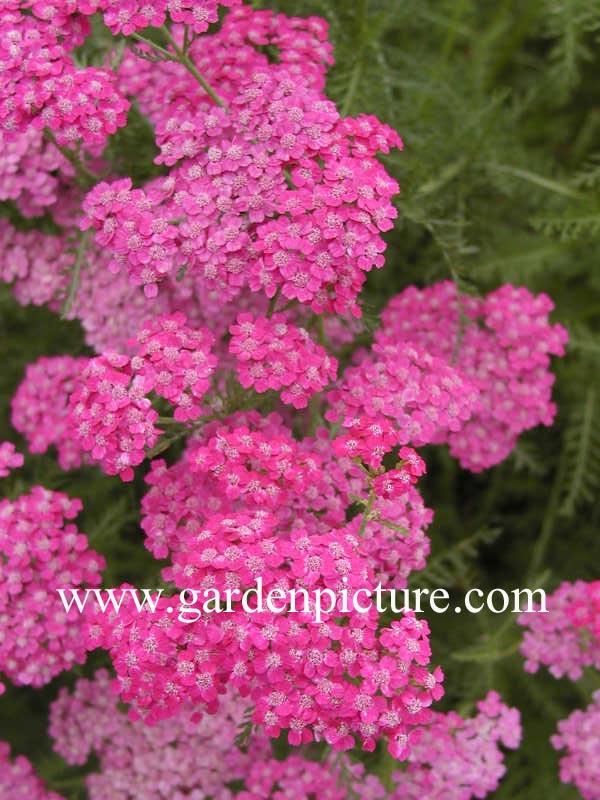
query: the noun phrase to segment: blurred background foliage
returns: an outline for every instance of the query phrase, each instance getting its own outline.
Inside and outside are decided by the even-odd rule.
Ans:
[[[595,502],[600,483],[600,9],[597,0],[311,0],[253,1],[256,8],[274,8],[290,15],[321,15],[328,20],[337,58],[326,89],[344,114],[372,113],[401,132],[406,148],[384,159],[401,186],[398,223],[389,235],[386,267],[370,275],[364,298],[365,317],[374,319],[389,297],[410,284],[425,285],[451,277],[467,292],[486,292],[506,281],[550,294],[556,305],[553,320],[562,322],[572,334],[567,358],[555,364],[558,413],[555,427],[528,432],[507,462],[476,477],[463,471],[441,448],[427,448],[428,475],[423,483],[427,503],[435,510],[430,567],[415,577],[415,585],[447,586],[458,605],[467,588],[542,586],[551,592],[563,579],[600,579],[600,506]],[[518,650],[521,631],[510,614],[445,615],[432,619],[434,660],[442,664],[447,676],[443,707],[470,713],[476,700],[494,687],[524,714],[523,748],[508,757],[508,774],[494,797],[498,800],[567,800],[579,794],[558,782],[558,757],[548,742],[558,719],[587,704],[600,679],[591,673],[577,683],[526,674]],[[126,486],[91,469],[62,474],[50,456],[27,457],[26,468],[6,483],[11,496],[38,482],[83,498],[85,509],[79,523],[110,562],[106,586],[125,580],[149,586],[159,570],[141,544],[137,515],[144,481]],[[19,308],[5,288],[0,293],[0,437],[20,441],[9,425],[9,402],[27,363],[43,355],[86,352],[77,324],[64,322],[42,309]],[[47,704],[59,685],[73,681],[74,675],[61,676],[42,692],[11,688],[1,702],[0,739],[11,739],[17,751],[33,756],[53,787],[74,800],[83,796],[78,771],[66,769],[52,756],[45,734]],[[146,122],[137,113],[134,124],[111,145],[125,171],[142,178],[152,174],[153,142]],[[87,43],[80,57],[93,59],[107,47],[101,31]],[[371,768],[388,776],[393,766],[380,750],[366,760]],[[87,674],[103,659],[95,655],[80,672]]]

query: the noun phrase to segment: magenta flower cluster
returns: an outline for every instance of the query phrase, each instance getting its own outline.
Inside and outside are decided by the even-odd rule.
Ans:
[[[570,716],[558,723],[558,732],[550,739],[555,750],[567,750],[560,761],[560,777],[562,782],[574,784],[584,800],[598,800],[600,793],[599,781],[600,773],[600,691],[596,691],[592,696],[592,701],[586,709],[574,711]]]
[[[547,614],[522,614],[519,621],[526,629],[520,650],[526,659],[525,668],[531,672],[537,671],[540,665],[545,665],[555,678],[566,677],[573,681],[579,680],[586,669],[600,670],[600,581],[586,582],[581,580],[573,583],[563,582],[547,600]],[[585,800],[600,800],[598,757],[600,750],[600,692],[596,691],[589,706],[583,710],[576,710],[567,718],[558,722],[558,732],[550,739],[555,750],[567,750],[560,760],[560,779],[565,783],[573,783]]]
[[[217,364],[217,358],[210,352],[215,339],[208,329],[193,329],[189,327],[183,314],[177,313],[171,315],[159,317],[143,325],[136,339],[137,348],[132,363],[132,370],[140,377],[143,390],[146,394],[154,391],[175,406],[174,419],[184,421],[197,419],[202,414],[202,407],[199,403],[211,386],[211,377]]]
[[[133,480],[133,468],[144,461],[146,447],[151,448],[156,444],[160,431],[155,425],[158,415],[143,390],[141,376],[134,377],[129,356],[108,353],[90,360],[82,372],[83,382],[78,382],[70,397],[70,424],[76,441],[82,451],[88,453],[93,460],[99,462],[108,475],[120,475],[123,480]]]
[[[45,453],[51,447],[56,448],[57,460],[61,468],[65,470],[80,466],[83,460],[83,451],[72,436],[72,425],[68,412],[68,400],[75,387],[76,380],[86,364],[86,358],[73,358],[69,356],[41,357],[27,366],[24,377],[12,399],[11,421],[14,428],[25,438],[29,450],[33,453]]]
[[[65,800],[64,797],[53,791],[48,791],[43,782],[37,775],[30,761],[23,756],[17,756],[11,760],[10,755],[10,746],[5,742],[0,742],[0,797],[6,798],[17,797],[27,798],[31,800]]]
[[[55,586],[65,584],[84,587],[98,586],[105,563],[103,557],[89,548],[87,539],[71,521],[82,508],[81,502],[58,492],[50,491],[35,485],[29,494],[20,496],[14,501],[0,500],[0,577],[4,590],[0,599],[0,670],[17,685],[42,686],[62,671],[84,661],[86,656],[85,642],[82,636],[83,618],[74,614],[70,616],[56,603]]]
[[[2,101],[0,105],[0,124],[4,130],[13,134],[33,129],[45,129],[60,145],[71,146],[83,143],[92,147],[104,144],[107,137],[125,124],[129,103],[116,87],[116,77],[110,69],[91,67],[80,68],[76,66],[71,54],[90,31],[89,23],[74,13],[77,9],[72,3],[68,13],[52,14],[56,9],[49,3],[33,3],[32,14],[24,14],[22,0],[7,0],[3,5],[0,20],[0,58],[2,65]]]
[[[307,331],[288,322],[283,314],[274,315],[271,319],[258,317],[254,319],[251,313],[239,314],[236,325],[230,326],[231,339],[229,349],[236,358],[236,366],[240,384],[246,388],[253,387],[259,394],[271,389],[280,392],[281,400],[297,409],[305,408],[310,398],[322,390],[337,377],[337,360],[329,355],[324,348],[312,340]]]
[[[551,325],[547,319],[553,305],[548,295],[532,295],[529,290],[506,285],[482,298],[460,295],[452,282],[443,282],[422,290],[411,287],[390,301],[382,316],[383,323],[375,338],[379,344],[394,346],[399,339],[407,340],[446,361],[479,391],[479,400],[470,419],[465,424],[440,434],[436,442],[446,441],[452,453],[465,468],[477,472],[503,461],[515,446],[517,438],[523,431],[540,424],[551,425],[556,409],[551,400],[551,388],[555,378],[548,369],[551,355],[563,355],[568,336],[562,325]]]
[[[14,469],[22,466],[24,462],[24,457],[21,453],[17,452],[13,443],[6,441],[0,443],[0,477],[6,477]]]
[[[526,628],[520,650],[526,659],[525,669],[530,672],[536,672],[541,664],[546,666],[555,678],[566,676],[572,680],[578,680],[587,666],[600,670],[600,582],[589,583],[582,580],[574,583],[564,582],[547,600],[548,614],[522,614],[518,621]]]

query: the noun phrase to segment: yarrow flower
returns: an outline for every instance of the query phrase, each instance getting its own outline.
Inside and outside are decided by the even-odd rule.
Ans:
[[[112,256],[107,268],[115,274],[124,268],[127,272],[130,282],[143,287],[146,297],[155,297],[158,292],[157,283],[183,263],[176,244],[177,228],[169,222],[168,214],[160,211],[161,195],[156,191],[150,192],[131,188],[131,180],[127,178],[109,184],[104,182],[97,184],[84,200],[83,209],[86,215],[82,223],[82,230],[92,227],[96,229],[95,241],[101,247],[109,246]]]
[[[548,315],[554,306],[546,294],[534,295],[526,289],[505,285],[482,299],[460,295],[454,283],[443,282],[421,290],[410,287],[390,301],[382,316],[382,328],[375,334],[376,343],[385,346],[395,346],[399,340],[405,340],[446,361],[479,391],[478,404],[471,418],[458,428],[450,428],[445,435],[436,438],[435,442],[447,441],[452,453],[465,468],[478,472],[503,460],[515,446],[517,438],[522,432],[539,424],[550,425],[557,409],[551,401],[551,388],[555,378],[548,370],[551,355],[563,355],[568,336],[562,325],[550,325]]]
[[[109,475],[119,475],[125,482],[133,479],[133,468],[145,459],[145,448],[151,448],[156,444],[161,431],[154,426],[159,414],[152,409],[151,401],[144,394],[141,376],[134,376],[129,356],[107,353],[88,361],[69,399],[70,420],[77,443]]]
[[[368,271],[383,264],[384,243],[380,233],[389,230],[397,213],[390,200],[398,187],[374,157],[376,150],[402,146],[397,134],[373,118],[342,121],[334,105],[322,95],[324,66],[330,61],[330,50],[322,44],[327,30],[321,20],[300,21],[242,8],[228,14],[218,32],[191,45],[190,54],[206,79],[219,87],[226,109],[217,105],[175,64],[157,71],[142,61],[125,60],[121,72],[126,85],[130,85],[155,124],[161,153],[158,160],[174,168],[161,184],[165,207],[177,224],[179,251],[190,275],[213,282],[231,300],[245,285],[272,298],[279,290],[283,297],[310,305],[313,311],[361,314],[356,299]],[[273,64],[255,49],[271,43],[280,49],[279,64]],[[163,88],[159,104],[155,80]]]
[[[0,125],[10,136],[27,131],[31,127],[49,130],[60,146],[73,146],[83,143],[91,147],[104,145],[107,137],[125,124],[129,103],[117,88],[115,73],[108,69],[93,67],[76,68],[71,55],[72,50],[81,44],[91,28],[80,16],[70,13],[53,20],[44,19],[32,14],[23,14],[19,6],[10,4],[0,12],[0,55],[3,67],[0,83],[3,98],[0,104]]]
[[[412,448],[402,447],[399,450],[399,462],[395,468],[379,474],[371,484],[376,496],[384,498],[391,498],[403,495],[406,486],[416,484],[418,478],[426,472],[425,462]]]
[[[366,750],[374,748],[377,737],[388,737],[393,751],[395,740],[427,721],[431,702],[441,696],[441,670],[427,670],[430,655],[427,626],[409,614],[378,632],[376,609],[366,614],[332,605],[314,625],[314,599],[296,614],[278,614],[260,607],[250,614],[240,602],[239,593],[261,577],[265,591],[298,588],[336,591],[361,589],[371,581],[368,564],[361,552],[359,539],[345,528],[316,535],[297,528],[285,535],[275,515],[256,509],[257,497],[276,511],[287,504],[291,491],[262,494],[284,474],[289,482],[302,479],[302,462],[289,446],[282,450],[277,439],[258,436],[239,425],[233,435],[215,425],[216,436],[209,440],[209,446],[191,450],[187,461],[219,484],[221,461],[211,462],[212,453],[221,453],[240,467],[253,454],[252,493],[243,478],[230,495],[230,480],[222,488],[224,495],[241,504],[239,513],[215,514],[203,523],[194,522],[192,505],[183,512],[190,522],[167,536],[174,550],[173,565],[164,575],[181,587],[196,584],[214,600],[211,589],[237,590],[230,613],[222,615],[195,608],[192,628],[185,615],[174,615],[168,598],[161,598],[156,614],[142,614],[122,605],[120,614],[98,614],[88,622],[88,646],[108,648],[119,678],[122,698],[150,722],[173,716],[188,700],[209,713],[216,713],[225,687],[231,684],[254,704],[253,720],[271,737],[286,729],[292,745],[323,738],[336,749],[347,749],[358,739]],[[152,480],[166,492],[170,484]],[[265,461],[267,455],[275,460],[276,470]],[[176,494],[167,494],[179,505]],[[159,519],[154,510],[153,525]]]
[[[222,698],[218,714],[204,716],[200,721],[192,708],[184,709],[174,718],[149,727],[141,720],[133,721],[118,708],[118,697],[111,689],[112,679],[107,670],[99,670],[91,680],[78,679],[71,694],[63,687],[50,708],[49,732],[54,742],[54,749],[71,765],[84,765],[93,751],[99,762],[98,770],[87,776],[86,783],[91,800],[104,800],[109,796],[118,800],[135,800],[146,795],[162,800],[171,800],[175,797],[230,797],[225,784],[244,779],[254,761],[269,758],[270,750],[266,737],[252,736],[251,751],[244,753],[233,745],[246,708],[243,700],[233,693]]]
[[[68,287],[68,273],[73,268],[74,257],[67,249],[67,244],[64,237],[46,235],[36,230],[26,231],[17,231],[6,219],[0,219],[0,245],[3,255],[0,265],[0,279],[4,282],[12,285],[14,295],[21,305],[32,304],[38,306],[48,304],[51,310],[58,311],[61,305],[60,300]]]
[[[592,666],[600,671],[600,582],[577,581],[573,583],[565,582],[552,594],[546,597],[547,613],[533,613],[525,612],[519,615],[518,622],[526,629],[521,646],[521,652],[525,659],[525,669],[529,672],[536,672],[541,664],[546,666],[555,678],[566,676],[572,680],[578,680],[582,675],[584,668]]]
[[[252,720],[274,738],[286,729],[290,745],[323,739],[335,749],[349,749],[358,739],[365,750],[372,750],[380,737],[388,737],[391,753],[398,754],[397,742],[430,719],[429,705],[441,696],[441,670],[429,671],[426,666],[430,657],[427,625],[410,615],[377,633],[377,613],[350,613],[346,627],[335,623],[341,615],[329,612],[319,625],[314,625],[311,612],[289,615],[265,612],[246,613],[239,605],[226,615],[201,613],[192,626],[167,611],[169,598],[161,598],[154,614],[143,614],[124,603],[119,614],[98,614],[88,622],[88,646],[108,649],[118,676],[122,700],[133,704],[132,713],[152,723],[177,715],[188,702],[210,714],[218,712],[219,698],[229,684],[255,705]],[[301,578],[312,588],[342,585],[341,576],[346,575],[350,589],[361,585],[353,557],[338,537],[318,537],[312,558],[304,543],[307,538],[299,536],[288,548],[288,580]],[[328,552],[337,555],[337,562],[326,558]]]
[[[193,472],[212,475],[221,487],[227,498],[234,500],[239,498],[252,505],[274,507],[285,504],[285,497],[294,492],[300,492],[302,486],[309,484],[317,466],[300,454],[299,449],[291,437],[265,435],[259,431],[252,431],[243,425],[231,431],[224,427],[217,429],[206,444],[195,448],[190,458],[190,468]]]
[[[53,144],[45,139],[42,132],[33,128],[29,128],[16,138],[0,130],[0,145],[4,157],[0,161],[0,201],[13,200],[22,215],[31,218],[42,216],[47,209],[55,206],[59,199],[59,195],[68,194],[71,189],[75,168]]]
[[[339,386],[328,394],[330,406],[326,417],[333,422],[341,416],[369,418],[373,424],[390,420],[397,432],[397,443],[419,446],[438,441],[450,431],[459,431],[478,406],[478,391],[468,379],[442,359],[411,343],[394,341],[373,345],[372,354],[365,355],[359,365],[345,370]]]
[[[11,405],[12,409],[11,418],[12,425],[23,435],[32,453],[44,453],[52,446],[56,447],[58,463],[65,470],[80,466],[84,455],[83,447],[73,438],[68,402],[77,380],[87,363],[87,359],[66,356],[44,357],[26,367],[25,376],[12,399]]]
[[[57,600],[56,587],[99,587],[104,558],[89,548],[87,539],[70,520],[74,519],[83,506],[79,500],[36,486],[30,492],[13,500],[0,500],[0,575],[4,590],[0,599],[0,670],[17,685],[43,686],[59,673],[85,660],[86,650],[82,634],[83,616],[74,614],[69,615]]]
[[[31,763],[28,759],[20,755],[11,760],[10,755],[10,745],[6,742],[0,742],[0,797],[4,800],[11,800],[11,798],[28,798],[28,800],[65,800],[62,796],[55,792],[46,789],[42,780],[37,776]]]
[[[54,741],[54,749],[70,764],[84,764],[92,750],[99,759],[99,770],[85,778],[91,800],[103,800],[109,794],[117,800],[136,800],[142,794],[151,792],[159,800],[171,800],[175,796],[208,796],[225,800],[268,800],[284,791],[301,800],[311,800],[316,794],[328,800],[345,800],[350,789],[366,800],[382,800],[387,794],[377,777],[365,775],[365,767],[341,754],[325,763],[308,760],[304,755],[293,753],[283,761],[274,758],[265,736],[255,732],[249,739],[243,750],[231,745],[244,722],[245,704],[234,692],[223,697],[218,713],[195,720],[191,710],[185,710],[173,720],[160,722],[150,728],[140,721],[132,721],[117,708],[118,698],[110,692],[110,679],[107,670],[99,670],[91,680],[78,679],[71,694],[63,687],[50,709],[50,734]],[[233,783],[244,787],[233,789]]]
[[[337,360],[328,355],[324,348],[313,341],[307,331],[288,322],[284,314],[276,314],[269,318],[254,318],[251,313],[239,314],[236,324],[230,327],[231,337],[229,351],[236,356],[236,367],[240,382],[244,388],[253,387],[259,394],[268,390],[281,391],[281,400],[299,410],[306,407],[311,396],[320,391],[331,381],[335,379],[337,371]]]
[[[186,323],[186,316],[180,313],[159,317],[145,324],[136,337],[137,348],[132,363],[132,370],[142,378],[143,391],[147,394],[153,390],[175,406],[174,419],[181,421],[194,420],[200,415],[202,408],[199,403],[210,388],[210,379],[217,364],[217,358],[210,353],[215,337],[206,329],[192,329]]]
[[[600,794],[600,691],[596,691],[592,696],[592,702],[585,710],[576,710],[567,718],[558,722],[558,732],[550,738],[553,746],[558,751],[567,750],[560,760],[560,781],[573,784],[585,800],[598,800]]]
[[[395,789],[391,796],[400,800],[467,800],[484,797],[498,787],[499,782],[506,770],[500,745],[515,750],[519,745],[521,737],[520,715],[517,709],[507,707],[496,692],[490,692],[485,699],[477,703],[477,715],[466,720],[453,712],[446,714],[434,713],[430,724],[426,727],[408,755],[406,771],[394,772]]]
[[[24,457],[21,453],[16,452],[14,444],[11,442],[5,441],[0,443],[0,478],[8,476],[11,470],[22,466],[24,462]]]

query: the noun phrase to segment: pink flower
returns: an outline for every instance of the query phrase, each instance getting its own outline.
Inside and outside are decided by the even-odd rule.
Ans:
[[[245,313],[238,316],[237,324],[230,327],[231,337],[229,351],[236,356],[238,376],[241,384],[246,388],[253,387],[259,394],[269,390],[281,391],[281,400],[299,410],[306,407],[311,396],[320,391],[336,377],[337,361],[326,353],[325,349],[313,341],[306,330],[289,323],[283,314],[276,314],[271,318],[254,318],[252,314]]]
[[[36,485],[28,495],[22,495],[13,501],[0,500],[0,576],[5,589],[0,599],[0,621],[2,632],[0,639],[0,670],[17,685],[43,686],[59,673],[86,659],[86,649],[82,636],[83,616],[75,612],[66,613],[56,592],[57,588],[94,587],[100,584],[104,558],[88,547],[87,538],[70,522],[81,510],[81,501]]]
[[[108,475],[119,475],[125,482],[133,479],[133,468],[145,459],[145,448],[152,448],[156,443],[161,432],[154,424],[159,416],[144,393],[140,377],[133,377],[130,358],[112,353],[107,353],[88,361],[69,399],[70,423],[79,446],[90,455],[91,459],[97,462]]]
[[[71,434],[71,420],[69,416],[68,400],[78,378],[87,364],[87,359],[67,356],[43,357],[36,362],[27,366],[25,376],[12,400],[11,423],[24,436],[32,453],[45,453],[51,445],[56,448],[59,465],[65,470],[80,466],[84,457],[84,450]]]
[[[0,442],[0,478],[8,476],[11,470],[22,466],[24,462],[24,458],[22,454],[15,451],[15,445],[11,442],[6,441],[4,442]]]

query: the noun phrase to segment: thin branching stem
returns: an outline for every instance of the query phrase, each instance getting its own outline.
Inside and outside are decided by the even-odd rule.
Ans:
[[[73,268],[68,294],[61,310],[61,318],[66,319],[73,306],[78,291],[80,286],[81,278],[81,271],[85,262],[87,247],[89,236],[89,230],[85,230],[81,236],[77,250],[75,262]]]
[[[101,177],[88,168],[83,162],[78,153],[65,146],[59,144],[54,133],[50,128],[46,127],[44,133],[45,138],[53,144],[60,152],[74,167],[81,182],[90,185],[94,185],[101,181]]]

